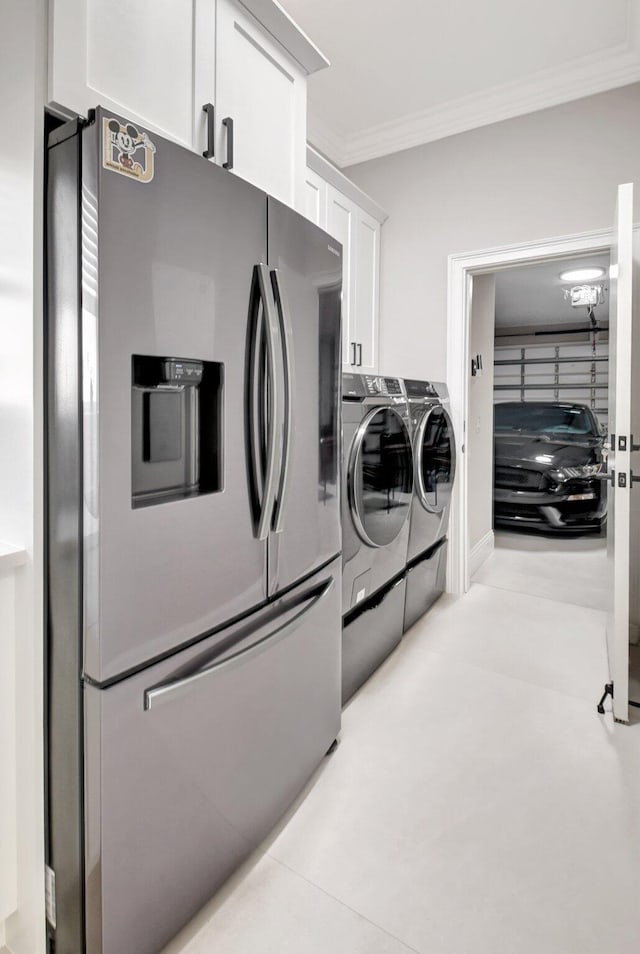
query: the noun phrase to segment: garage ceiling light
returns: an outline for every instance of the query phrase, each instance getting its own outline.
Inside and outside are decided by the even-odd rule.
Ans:
[[[594,280],[602,277],[605,273],[605,269],[600,267],[586,267],[584,268],[574,269],[562,272],[559,277],[562,281],[571,282],[584,282]]]

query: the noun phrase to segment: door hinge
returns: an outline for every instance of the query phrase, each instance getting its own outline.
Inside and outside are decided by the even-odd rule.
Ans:
[[[625,472],[619,472],[617,478],[617,484],[619,488],[627,488],[627,476]]]
[[[626,436],[618,436],[618,450],[622,452],[627,451],[627,440]]]
[[[55,873],[49,865],[45,865],[45,898],[46,920],[50,927],[54,930],[56,929],[56,900]]]

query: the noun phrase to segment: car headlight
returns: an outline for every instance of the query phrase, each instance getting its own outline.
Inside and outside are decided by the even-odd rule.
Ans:
[[[584,465],[573,467],[566,467],[551,471],[549,472],[552,479],[558,482],[565,482],[571,479],[584,479],[596,476],[602,470],[602,465],[599,461],[598,463]]]

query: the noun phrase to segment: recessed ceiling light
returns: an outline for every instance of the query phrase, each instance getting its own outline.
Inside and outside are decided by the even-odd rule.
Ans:
[[[562,281],[571,282],[591,281],[605,276],[605,269],[600,267],[586,267],[584,268],[574,269],[562,272],[559,277]]]

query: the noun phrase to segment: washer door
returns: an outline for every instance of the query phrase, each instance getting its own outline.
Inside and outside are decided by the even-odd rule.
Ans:
[[[415,439],[415,478],[419,500],[425,509],[431,512],[440,513],[447,507],[450,501],[455,471],[455,446],[452,423],[449,414],[442,406],[436,405],[426,412],[419,424]]]
[[[390,407],[380,407],[369,412],[360,425],[353,442],[348,471],[348,488],[350,509],[358,533],[364,542],[373,547],[388,546],[400,533],[410,512],[413,478],[413,467],[411,441],[406,425],[397,411]]]

